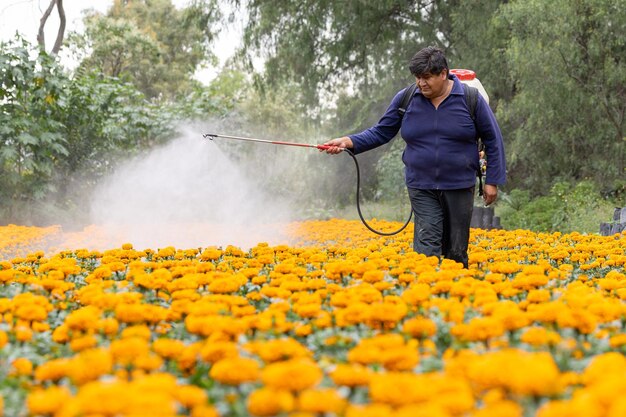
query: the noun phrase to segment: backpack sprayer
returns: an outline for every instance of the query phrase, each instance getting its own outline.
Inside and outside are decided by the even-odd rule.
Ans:
[[[342,151],[351,156],[355,164],[357,180],[356,201],[357,210],[360,218],[365,227],[374,233],[384,236],[391,236],[399,233],[407,227],[411,220],[413,212],[411,211],[409,217],[402,227],[395,231],[391,232],[382,232],[374,229],[367,223],[362,214],[360,204],[360,170],[358,162],[353,152],[346,148],[342,148]],[[277,145],[292,146],[312,148],[320,150],[326,150],[331,147],[327,145],[306,144],[291,142],[266,140],[253,138],[216,134],[203,134],[203,138],[212,140],[218,138],[270,144]]]

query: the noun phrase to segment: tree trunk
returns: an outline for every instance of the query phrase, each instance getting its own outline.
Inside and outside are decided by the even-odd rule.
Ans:
[[[55,43],[51,51],[51,55],[57,55],[62,45],[66,24],[66,18],[63,5],[63,0],[51,0],[47,9],[40,20],[40,23],[37,37],[37,41],[41,49],[45,51],[45,35],[44,30],[47,20],[55,6],[56,5],[59,14],[60,22]]]

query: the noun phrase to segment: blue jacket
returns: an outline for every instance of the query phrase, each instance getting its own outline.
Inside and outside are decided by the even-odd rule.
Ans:
[[[504,148],[502,136],[494,114],[485,100],[479,94],[476,112],[476,123],[474,124],[465,101],[463,86],[454,74],[449,76],[454,82],[451,93],[436,109],[428,99],[417,89],[402,120],[398,113],[404,90],[397,93],[385,113],[376,125],[360,133],[349,136],[353,142],[355,154],[369,150],[389,142],[401,129],[401,135],[407,144],[402,157],[405,167],[406,187],[418,189],[438,189],[442,190],[468,188],[475,185],[479,159],[476,141],[477,134],[476,128],[484,144],[487,159],[486,184],[501,185],[506,182]]]

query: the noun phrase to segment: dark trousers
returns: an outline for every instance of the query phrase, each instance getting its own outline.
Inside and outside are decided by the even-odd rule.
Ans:
[[[408,192],[415,218],[414,239],[414,250],[425,255],[443,257],[457,261],[468,267],[468,251],[469,234],[474,198],[474,187],[464,189],[452,190],[421,190],[408,188]]]

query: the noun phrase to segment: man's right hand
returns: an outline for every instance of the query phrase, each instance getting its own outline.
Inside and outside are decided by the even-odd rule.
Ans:
[[[329,148],[324,151],[330,154],[337,154],[343,151],[343,149],[353,149],[353,142],[349,137],[345,136],[344,137],[333,139],[323,144]]]

